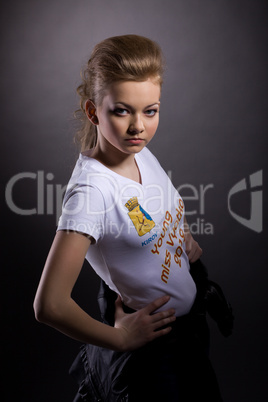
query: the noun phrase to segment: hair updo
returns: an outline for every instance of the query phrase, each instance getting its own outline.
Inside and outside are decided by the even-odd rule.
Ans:
[[[81,123],[80,127],[76,134],[76,139],[80,146],[82,151],[94,147],[97,140],[97,132],[96,128],[88,119],[85,112],[85,103],[87,99],[91,99],[97,107],[101,104],[109,85],[115,82],[126,81],[144,81],[150,78],[154,79],[161,87],[163,78],[163,58],[160,46],[155,42],[147,38],[136,35],[125,35],[108,38],[96,45],[87,64],[81,73],[82,83],[77,87],[77,92],[80,97],[80,108],[75,112],[75,116]]]

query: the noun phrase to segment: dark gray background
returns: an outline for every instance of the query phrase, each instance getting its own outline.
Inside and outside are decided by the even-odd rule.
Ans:
[[[167,69],[161,104],[161,123],[157,134],[150,147],[165,169],[172,172],[172,180],[176,187],[189,184],[199,191],[200,186],[212,185],[205,195],[205,208],[201,211],[198,199],[185,200],[189,212],[197,212],[187,217],[190,223],[212,224],[214,234],[197,233],[196,237],[204,250],[203,259],[209,270],[211,278],[219,282],[233,306],[235,315],[235,331],[228,340],[221,336],[214,323],[210,320],[211,334],[211,357],[217,373],[225,402],[265,402],[268,396],[267,387],[267,237],[266,190],[263,185],[263,230],[258,233],[242,225],[229,214],[227,202],[228,194],[235,183],[262,169],[264,183],[267,175],[267,1],[255,0],[205,0],[91,1],[87,0],[35,1],[8,1],[1,9],[1,145],[1,182],[3,190],[14,175],[25,172],[44,175],[44,198],[53,190],[53,214],[48,214],[46,201],[43,214],[24,216],[11,211],[3,196],[1,210],[2,214],[1,323],[2,347],[6,377],[2,388],[6,394],[4,401],[46,402],[71,401],[76,391],[76,385],[68,375],[68,369],[79,348],[79,344],[50,328],[37,323],[34,318],[32,304],[35,292],[56,227],[56,189],[60,190],[67,183],[77,156],[77,151],[73,145],[74,125],[72,114],[77,106],[76,87],[79,83],[79,71],[96,43],[109,36],[131,33],[145,35],[159,42],[166,57]],[[98,318],[96,299],[98,280],[89,266],[85,265],[74,291],[74,296],[89,313]],[[20,208],[29,209],[37,206],[37,181],[29,178],[17,182],[13,190],[13,200]],[[243,191],[232,198],[232,210],[248,219],[250,215],[250,191]],[[181,195],[193,197],[193,191],[184,187]]]

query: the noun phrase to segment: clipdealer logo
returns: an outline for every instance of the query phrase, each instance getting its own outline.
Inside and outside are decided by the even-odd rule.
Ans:
[[[44,174],[44,171],[37,171],[37,173],[29,172],[24,172],[14,175],[8,182],[6,186],[5,195],[6,203],[11,211],[18,215],[24,216],[37,215],[56,215],[56,219],[57,221],[61,212],[63,196],[68,185],[63,186],[60,184],[51,184],[55,176],[51,173]],[[33,184],[33,191],[30,196],[36,195],[36,205],[32,205],[28,208],[22,208],[19,204],[19,200],[14,201],[14,190],[16,185],[23,180],[32,180]]]
[[[263,171],[259,170],[249,176],[249,186],[247,186],[247,182],[246,178],[244,178],[234,185],[231,189],[228,194],[228,209],[231,216],[242,225],[258,233],[261,233],[263,229],[263,193],[262,189],[263,179]],[[250,191],[250,218],[248,219],[239,215],[232,210],[230,201],[233,196],[238,193]]]
[[[54,177],[53,173],[46,173],[43,171],[37,171],[37,173],[31,172],[25,172],[19,173],[10,178],[6,186],[5,193],[5,198],[8,208],[15,214],[24,216],[35,215],[55,215],[57,223],[61,213],[63,197],[66,190],[67,186],[53,183]],[[236,183],[229,191],[227,197],[227,208],[231,217],[243,226],[257,233],[261,233],[263,229],[263,170],[259,170]],[[210,222],[205,222],[205,208],[207,193],[215,189],[213,183],[205,185],[202,184],[198,187],[187,183],[180,185],[177,189],[186,203],[191,203],[191,208],[187,204],[186,216],[192,216],[197,218],[190,226],[193,235],[210,235],[214,234],[214,225]],[[23,180],[31,180],[33,184],[33,194],[36,193],[36,205],[32,205],[27,208],[20,206],[19,199],[16,199],[14,190],[17,184]],[[231,208],[231,200],[238,192],[243,197],[244,192],[247,197],[250,193],[250,210],[249,219],[241,216]],[[172,172],[168,170],[168,175],[171,180]]]

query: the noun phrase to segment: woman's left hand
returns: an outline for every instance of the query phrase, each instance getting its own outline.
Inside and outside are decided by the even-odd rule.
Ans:
[[[203,252],[197,241],[195,241],[191,234],[187,221],[184,218],[184,223],[185,241],[185,245],[186,253],[189,259],[189,263],[193,263],[198,260],[201,256]]]

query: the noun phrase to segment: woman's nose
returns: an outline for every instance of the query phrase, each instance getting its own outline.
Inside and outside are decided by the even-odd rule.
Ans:
[[[132,120],[130,125],[129,126],[128,132],[131,134],[138,134],[143,132],[145,128],[142,120],[140,116],[141,115],[136,115],[138,116],[134,116]]]

